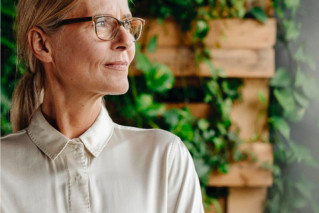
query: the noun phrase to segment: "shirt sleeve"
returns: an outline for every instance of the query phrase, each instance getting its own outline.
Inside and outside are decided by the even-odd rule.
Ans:
[[[178,141],[172,145],[170,153],[171,160],[171,164],[169,168],[168,177],[168,213],[204,213],[201,194],[200,185],[199,181],[192,158],[188,150],[182,141],[178,139]]]

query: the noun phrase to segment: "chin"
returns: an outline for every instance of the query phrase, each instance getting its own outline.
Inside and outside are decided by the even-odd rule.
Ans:
[[[129,84],[125,85],[123,85],[120,87],[113,88],[108,90],[106,93],[106,95],[122,95],[126,93],[127,93],[127,92],[129,88]]]

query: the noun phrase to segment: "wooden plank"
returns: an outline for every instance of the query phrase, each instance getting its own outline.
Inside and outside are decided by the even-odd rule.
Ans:
[[[240,100],[236,100],[233,105],[230,116],[232,123],[232,130],[238,129],[240,130],[239,135],[242,140],[246,141],[250,141],[253,137],[257,136],[259,140],[261,140],[268,137],[268,133],[267,112],[269,96],[269,79],[243,79],[243,86],[241,89],[241,94],[242,96]],[[258,97],[259,93],[263,93],[265,98],[265,102],[264,106],[260,101]]]
[[[252,50],[236,49],[211,49],[212,58],[212,62],[216,68],[220,68],[223,69],[227,77],[242,78],[269,78],[273,76],[275,71],[275,62],[274,51],[271,47],[267,49]],[[152,62],[162,63],[167,65],[171,69],[175,76],[194,76],[198,75],[206,77],[212,76],[207,64],[201,64],[198,69],[195,64],[194,55],[190,49],[184,48],[158,48],[154,53],[148,53],[147,55]],[[138,74],[138,71],[133,70],[133,74]]]
[[[223,69],[225,72],[227,77],[242,78],[270,78],[274,75],[275,69],[275,54],[273,48],[267,49],[253,50],[235,49],[211,49],[212,61],[215,67]],[[209,75],[210,71],[204,63],[200,67],[201,71],[207,75]]]
[[[251,187],[249,188],[238,187],[234,188],[229,188],[229,194],[227,200],[227,213],[263,213],[264,211],[264,203],[266,200],[267,192],[267,188],[265,187]]]
[[[214,48],[254,49],[260,49],[273,47],[276,41],[276,20],[273,18],[269,18],[267,22],[264,24],[251,19],[227,19],[211,20],[209,23],[210,30],[205,40],[204,41],[207,47]],[[154,19],[146,19],[146,25],[141,40],[142,45],[147,45],[149,40],[156,35],[157,37],[157,47],[179,47],[185,45],[187,46],[191,44],[192,32],[184,33],[179,30],[179,28],[173,20],[164,20],[163,25],[161,25]]]
[[[187,104],[183,103],[167,103],[166,106],[168,110],[174,108],[183,108],[187,106],[190,110],[191,112],[194,117],[199,118],[207,118],[207,117],[211,112],[212,114],[212,110],[210,105],[205,103],[191,103]]]
[[[210,30],[205,40],[205,44],[209,47],[231,48],[242,49],[260,49],[273,47],[276,41],[276,23],[275,19],[269,19],[266,24],[262,24],[254,20],[232,19],[221,19],[210,22]]]
[[[273,163],[273,155],[272,148],[271,144],[267,143],[256,142],[254,143],[245,143],[241,145],[241,149],[254,154],[257,158],[257,162],[252,162],[252,160],[249,160],[241,162],[237,162],[232,164],[230,170],[227,174],[220,174],[213,172],[210,178],[209,182],[209,186],[224,187],[241,187],[245,186],[252,187],[264,187],[271,186],[273,181],[272,173],[270,170],[266,170],[260,167],[264,163]]]

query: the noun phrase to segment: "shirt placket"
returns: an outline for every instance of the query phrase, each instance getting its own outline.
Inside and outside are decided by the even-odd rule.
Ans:
[[[68,195],[69,211],[73,213],[90,213],[90,207],[88,183],[89,179],[88,176],[87,159],[85,153],[84,146],[82,142],[77,140],[73,140],[69,145],[69,151],[66,157],[68,166]]]

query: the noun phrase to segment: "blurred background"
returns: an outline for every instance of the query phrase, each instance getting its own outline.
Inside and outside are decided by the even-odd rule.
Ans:
[[[314,75],[319,79],[319,42],[317,41],[319,37],[319,13],[318,15],[319,7],[319,1],[313,0],[307,0],[303,2],[300,12],[300,15],[297,20],[302,24],[301,39],[304,42],[307,52],[314,57],[313,58],[316,63],[316,71]],[[318,101],[311,103],[309,110],[306,114],[304,119],[301,123],[292,125],[292,138],[296,141],[300,141],[300,143],[308,147],[316,159],[319,160],[319,131],[318,127],[319,111],[319,105]],[[310,178],[316,185],[316,189],[315,198],[318,203],[319,199],[319,170],[307,169],[299,165],[291,168],[294,172],[295,175],[304,174]],[[279,44],[276,48],[276,66],[280,66],[284,63],[287,63],[287,59],[283,55]]]
[[[224,0],[156,0],[152,1],[137,0],[130,4],[134,16],[146,18],[146,25],[141,39],[136,45],[137,53],[129,74],[130,90],[126,95],[105,97],[108,109],[114,121],[122,124],[148,128],[161,128],[172,132],[181,138],[191,153],[200,179],[206,212],[231,213],[252,213],[319,212],[319,83],[319,41],[319,1],[313,0]],[[14,87],[27,68],[17,62],[14,34],[15,1],[1,0],[1,135],[11,133],[10,117],[11,97]]]

